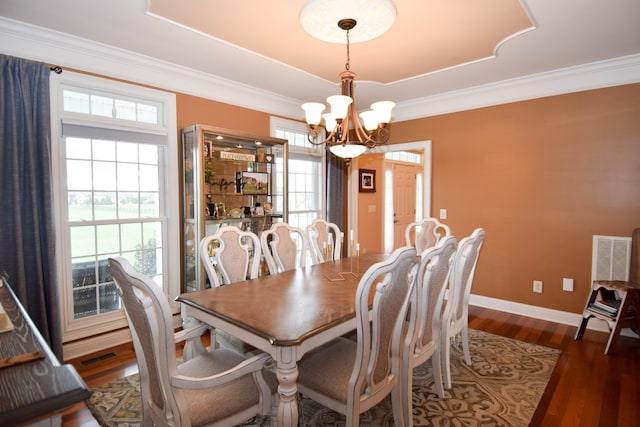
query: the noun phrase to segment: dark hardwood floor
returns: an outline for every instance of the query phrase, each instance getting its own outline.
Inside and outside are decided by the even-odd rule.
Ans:
[[[469,327],[503,336],[562,350],[559,360],[530,425],[547,427],[562,426],[578,426],[582,427],[599,426],[640,426],[640,340],[621,336],[611,355],[603,355],[608,335],[588,329],[580,342],[573,339],[576,327],[470,306]],[[77,360],[69,361],[74,365],[89,387],[97,386],[138,371],[132,345],[123,345]],[[99,426],[84,404],[78,404],[64,412],[62,423],[64,427]],[[105,354],[111,357],[102,358]],[[94,358],[93,363],[87,361]]]

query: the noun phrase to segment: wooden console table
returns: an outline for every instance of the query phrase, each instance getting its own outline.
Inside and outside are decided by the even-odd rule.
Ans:
[[[61,365],[3,277],[0,281],[0,313],[0,338],[0,426],[34,425],[41,426],[59,426],[63,409],[85,400],[91,396],[91,392],[72,365]]]

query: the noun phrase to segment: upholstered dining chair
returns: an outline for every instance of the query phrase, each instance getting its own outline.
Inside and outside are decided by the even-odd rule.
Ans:
[[[341,255],[342,245],[340,228],[335,224],[328,222],[323,219],[317,218],[309,225],[305,229],[308,241],[310,247],[311,257],[314,264],[321,263],[327,261],[340,259]]]
[[[109,258],[109,267],[117,285],[132,334],[139,370],[144,422],[145,426],[184,426],[235,425],[257,415],[263,416],[269,414],[277,399],[277,382],[274,375],[263,366],[270,356],[263,354],[247,359],[228,349],[205,350],[200,335],[207,329],[204,325],[187,328],[175,334],[168,301],[160,286],[150,278],[137,272],[124,257]],[[176,342],[191,341],[195,350],[187,360],[179,364],[176,359]]]
[[[441,322],[445,291],[448,282],[450,269],[457,246],[456,237],[449,236],[442,239],[433,247],[427,249],[422,253],[416,276],[416,282],[411,299],[407,332],[402,357],[402,370],[403,416],[406,426],[412,426],[412,385],[413,369],[431,358],[432,369],[436,391],[439,397],[444,397],[441,361],[440,343],[441,335]]]
[[[307,239],[304,231],[298,227],[294,227],[284,222],[274,223],[269,229],[262,232],[260,239],[263,254],[271,275],[286,271],[305,266],[306,262],[308,246]]]
[[[333,410],[346,416],[346,426],[358,426],[360,414],[376,405],[391,394],[395,425],[403,426],[400,382],[403,333],[409,301],[414,284],[415,267],[419,259],[414,248],[402,247],[393,252],[389,258],[370,267],[360,279],[355,300],[356,308],[357,340],[341,337],[305,355],[299,363],[298,390],[304,395]],[[371,314],[369,304],[370,292],[375,292]]]
[[[235,226],[223,226],[213,234],[204,237],[200,243],[200,254],[202,263],[212,287],[258,277],[262,251],[258,236],[252,232],[244,231]]]
[[[258,277],[262,251],[258,236],[252,232],[244,231],[234,225],[222,226],[213,234],[204,237],[200,243],[200,251],[201,261],[206,272],[211,286],[215,287]],[[256,349],[224,331],[212,329],[212,338],[215,333],[215,342],[244,355],[253,354]]]
[[[423,252],[427,248],[434,246],[441,238],[451,236],[451,232],[450,227],[445,224],[441,223],[438,219],[429,217],[409,224],[405,230],[405,238],[407,246],[414,246],[419,254]]]
[[[451,270],[449,282],[449,291],[443,316],[441,346],[442,355],[444,387],[448,389],[451,387],[450,352],[451,342],[456,336],[461,336],[461,344],[463,349],[465,361],[469,366],[471,362],[468,339],[468,309],[470,293],[480,252],[485,238],[485,231],[481,228],[477,228],[470,235],[459,242]]]

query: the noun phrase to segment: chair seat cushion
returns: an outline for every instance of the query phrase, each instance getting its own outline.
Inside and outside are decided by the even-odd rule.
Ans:
[[[199,426],[206,425],[227,417],[258,404],[259,400],[259,393],[252,375],[248,375],[215,389],[195,390],[181,390],[189,407],[192,426]],[[213,375],[231,368],[242,362],[244,358],[233,351],[225,349],[219,349],[209,354],[198,356],[177,366],[177,370],[179,374],[198,378]],[[263,369],[263,374],[273,394],[277,389],[277,380],[274,374],[270,371]],[[213,408],[211,402],[216,402]]]
[[[346,403],[347,399],[347,392],[350,378],[353,371],[356,358],[357,345],[355,341],[346,338],[340,337],[308,354],[300,362],[298,379],[301,390],[306,389],[325,395],[339,402]]]

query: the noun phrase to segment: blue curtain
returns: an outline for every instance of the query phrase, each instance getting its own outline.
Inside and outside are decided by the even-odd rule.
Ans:
[[[344,232],[347,223],[346,218],[346,187],[346,181],[345,176],[347,169],[344,159],[336,156],[328,150],[327,153],[326,162],[327,192],[326,215],[327,221],[335,223]],[[343,255],[346,247],[346,245],[343,245]]]
[[[55,239],[54,231],[50,145],[51,141],[49,79],[50,69],[46,65],[0,54],[0,67],[1,73],[0,92],[2,100],[0,112],[0,201],[2,208],[0,212],[0,269],[8,273],[8,282],[47,342],[58,358],[62,360],[61,321],[56,280]]]

